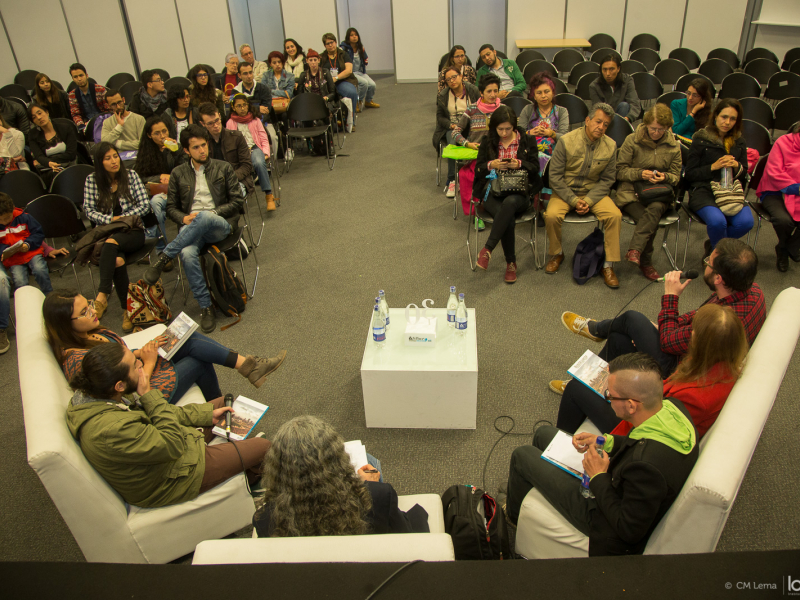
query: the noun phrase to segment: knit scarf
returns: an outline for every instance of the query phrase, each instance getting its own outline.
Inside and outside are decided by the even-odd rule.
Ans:
[[[156,96],[152,97],[149,95],[144,87],[142,87],[140,95],[141,100],[151,111],[155,112],[159,106],[167,101],[167,96],[166,92],[160,92],[156,94]]]
[[[477,106],[480,111],[486,114],[490,114],[494,112],[501,104],[500,100],[496,99],[494,104],[488,104],[484,102],[482,98],[477,101]]]
[[[249,113],[243,117],[235,113],[232,113],[230,118],[236,123],[247,124],[253,120],[253,116]]]
[[[297,54],[295,59],[287,58],[286,63],[291,69],[292,73],[295,74],[293,70],[303,63],[304,55],[302,54]],[[301,71],[302,73],[302,68]]]

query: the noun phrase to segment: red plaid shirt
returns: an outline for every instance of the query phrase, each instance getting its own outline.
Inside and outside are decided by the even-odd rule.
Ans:
[[[688,350],[692,332],[692,321],[696,310],[680,315],[678,309],[678,295],[662,295],[662,307],[658,318],[660,345],[663,352],[674,355],[683,356]],[[736,291],[721,300],[715,293],[703,304],[717,304],[731,307],[742,321],[750,346],[762,327],[766,317],[765,301],[760,287],[755,282],[747,292]]]
[[[499,153],[497,158],[500,160],[509,159],[516,160],[519,147],[519,134],[515,132],[515,138],[513,142],[506,148],[503,147],[502,142],[499,146]],[[490,161],[488,169],[491,170],[491,161]]]

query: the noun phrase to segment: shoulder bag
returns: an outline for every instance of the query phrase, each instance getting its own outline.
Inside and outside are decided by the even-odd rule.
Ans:
[[[633,182],[634,191],[640,203],[646,206],[656,202],[660,202],[665,204],[669,204],[673,201],[674,195],[674,187],[665,182],[657,183],[653,183],[643,180]]]

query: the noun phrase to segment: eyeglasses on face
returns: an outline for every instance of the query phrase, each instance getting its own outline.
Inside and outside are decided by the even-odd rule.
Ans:
[[[80,312],[78,317],[72,317],[71,320],[77,320],[91,316],[93,316],[97,313],[94,307],[93,302],[91,302]]]
[[[207,74],[209,73],[201,72],[196,75],[197,79],[202,78],[206,78],[210,75]]]
[[[603,395],[604,397],[607,401],[618,400],[622,401],[629,400],[639,403],[641,403],[641,401],[632,398],[622,397],[611,396],[608,390],[605,390]]]
[[[661,134],[665,132],[667,130],[664,128],[648,126],[647,127],[648,131],[651,133],[657,134]]]
[[[452,75],[454,76],[447,77],[445,81],[450,82],[454,81],[459,78],[459,75]]]
[[[218,117],[212,121],[207,121],[209,122],[204,121],[205,125],[208,127],[219,125],[221,123],[221,119],[218,115]]]
[[[710,256],[704,258],[703,261],[702,261],[704,265],[713,270],[713,266],[710,260]]]
[[[153,78],[151,81],[151,83],[162,83],[163,81],[164,80],[159,77],[157,78]]]

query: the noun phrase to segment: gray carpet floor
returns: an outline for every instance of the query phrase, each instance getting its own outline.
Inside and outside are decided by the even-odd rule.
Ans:
[[[240,352],[269,356],[284,348],[289,352],[285,363],[258,392],[232,370],[217,368],[223,390],[252,397],[271,406],[259,428],[271,436],[286,419],[310,413],[328,420],[347,439],[362,439],[368,451],[381,459],[385,477],[400,494],[442,492],[452,484],[482,484],[482,473],[488,452],[499,436],[493,425],[497,416],[512,416],[518,433],[530,433],[536,420],[555,420],[560,397],[547,390],[548,380],[565,377],[567,368],[587,349],[586,340],[567,333],[559,319],[564,309],[595,318],[612,316],[647,283],[636,268],[618,264],[619,290],[606,288],[599,277],[580,288],[566,268],[552,277],[535,269],[531,251],[518,239],[519,280],[512,287],[503,282],[504,262],[499,247],[488,271],[471,272],[467,258],[465,217],[452,218],[453,205],[435,184],[435,152],[430,143],[434,120],[435,84],[395,84],[391,77],[378,78],[377,109],[369,109],[357,119],[357,132],[349,135],[332,172],[327,169],[324,158],[299,153],[290,173],[282,178],[282,207],[267,216],[264,240],[257,252],[261,267],[255,298],[248,305],[242,323],[212,337]],[[399,307],[431,298],[444,307],[449,286],[454,284],[477,313],[479,375],[477,430],[366,429],[359,372],[371,307],[378,289],[385,289],[391,306]],[[720,541],[719,552],[800,548],[800,489],[795,482],[800,463],[794,444],[799,416],[800,361],[795,354]],[[0,358],[0,385],[3,401],[0,512],[7,516],[0,537],[0,560],[82,561],[83,555],[27,460],[15,346],[12,335],[12,350]],[[779,273],[774,265],[774,231],[766,224],[757,247],[762,264],[757,278],[770,305],[781,289],[797,284],[800,265],[791,263],[789,273]],[[515,446],[531,442],[529,436],[508,436],[497,445],[486,470],[486,488],[492,494],[507,478],[508,459]],[[656,319],[662,287],[655,283],[629,306]],[[710,293],[703,283],[695,280],[680,299],[682,311],[696,308]],[[591,229],[584,226],[564,226],[564,243],[568,256]],[[699,266],[705,231],[693,228],[687,265]],[[172,305],[198,320],[199,308],[190,295],[185,305],[179,293]],[[121,332],[121,308],[112,306],[102,324]],[[54,278],[55,289],[74,289],[74,277]],[[623,225],[622,246],[624,252],[633,227]],[[245,270],[251,278],[256,266],[252,257],[245,260]],[[669,264],[660,252],[655,264],[662,273]],[[85,270],[80,273],[83,291],[92,289]],[[131,266],[132,278],[140,276],[145,267]]]

